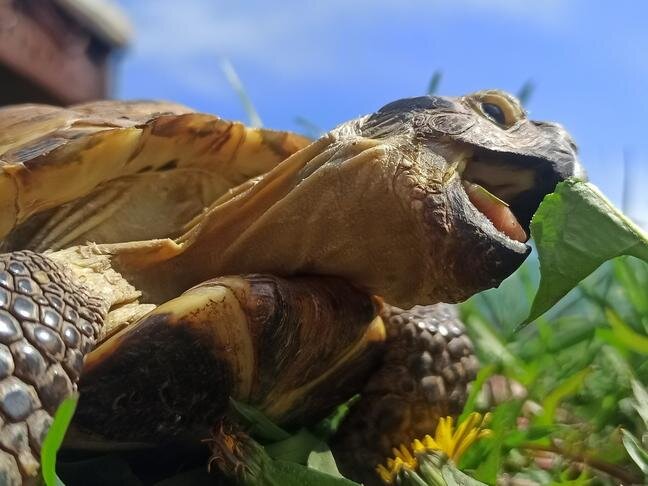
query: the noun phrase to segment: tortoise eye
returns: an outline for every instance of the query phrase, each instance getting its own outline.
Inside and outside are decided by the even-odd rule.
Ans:
[[[493,121],[500,125],[506,125],[506,117],[504,112],[501,107],[493,103],[481,102],[481,108],[484,114]]]

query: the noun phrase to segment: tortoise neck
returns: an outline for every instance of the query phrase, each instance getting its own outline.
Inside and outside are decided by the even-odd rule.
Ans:
[[[38,474],[41,443],[61,402],[76,391],[85,356],[94,346],[101,334],[108,307],[106,301],[93,295],[89,289],[78,283],[76,277],[64,266],[44,255],[29,251],[18,251],[0,255],[0,373],[3,377],[0,404],[5,425],[4,431],[29,429],[30,441],[19,448],[8,447],[3,450],[16,462],[4,461],[0,466],[0,477],[9,478],[10,484],[32,484]]]
[[[47,254],[48,258],[61,266],[70,275],[70,279],[77,285],[84,288],[86,292],[100,302],[104,310],[104,324],[97,338],[102,339],[113,334],[153,309],[156,305],[148,304],[140,304],[138,300],[142,294],[129,281],[113,268],[110,256],[102,253],[91,245],[89,246],[73,247]]]

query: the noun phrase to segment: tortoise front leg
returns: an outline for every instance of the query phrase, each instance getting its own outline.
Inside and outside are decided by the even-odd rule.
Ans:
[[[45,256],[27,250],[0,255],[0,485],[14,485],[36,482],[40,463],[40,450],[56,409],[63,399],[75,392],[85,354],[91,350],[100,331],[107,309],[103,301],[89,295],[85,288],[74,282],[70,274],[60,265]]]
[[[379,302],[342,279],[321,277],[284,279],[265,275],[251,275],[244,277],[226,277],[208,281],[161,305],[137,322],[104,342],[88,356],[80,384],[81,396],[74,419],[77,426],[115,440],[157,442],[178,438],[206,439],[225,411],[230,397],[251,404],[282,425],[300,425],[314,422],[357,392],[378,364],[385,337],[383,321],[378,315]]]
[[[409,445],[415,438],[421,438],[427,434],[433,435],[439,418],[450,415],[455,417],[460,414],[467,398],[469,385],[476,377],[478,366],[472,343],[454,307],[445,303],[427,306],[416,306],[408,310],[386,305],[382,313],[388,334],[383,362],[361,391],[361,398],[353,407],[334,440],[333,451],[343,473],[347,476],[366,485],[382,484],[374,468],[390,457],[393,448],[403,444]]]

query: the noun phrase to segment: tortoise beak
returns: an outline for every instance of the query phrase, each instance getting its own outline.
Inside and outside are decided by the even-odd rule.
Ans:
[[[572,176],[585,178],[585,172],[577,158],[575,146],[562,127],[551,124],[537,124],[555,132],[564,142],[553,146],[554,154],[545,154],[546,158],[508,153],[501,153],[477,147],[465,164],[462,172],[447,185],[448,214],[452,219],[451,225],[459,257],[452,259],[455,266],[452,272],[457,279],[453,288],[460,289],[461,293],[450,296],[452,301],[461,300],[476,292],[497,286],[523,263],[532,249],[526,243],[530,236],[531,219],[545,196],[553,191],[558,183]],[[433,223],[428,216],[428,224]]]
[[[476,147],[460,175],[470,196],[475,193],[473,186],[477,185],[495,198],[470,197],[471,202],[479,208],[481,212],[489,216],[488,206],[484,211],[484,205],[489,206],[492,213],[499,214],[506,211],[497,202],[504,203],[508,213],[513,217],[528,237],[532,217],[545,196],[553,191],[558,183],[570,177],[586,178],[586,173],[578,159],[576,145],[562,126],[553,123],[541,122],[532,122],[553,144],[543,147],[534,154],[522,152],[500,152],[480,147]],[[498,222],[489,217],[497,228]],[[479,199],[485,201],[480,204]]]
[[[441,259],[445,285],[436,291],[444,302],[461,301],[477,292],[497,286],[523,263],[531,250],[526,243],[530,235],[531,219],[545,196],[553,191],[558,183],[570,177],[586,177],[578,158],[576,145],[565,129],[558,124],[532,121],[523,116],[506,128],[494,126],[491,120],[469,113],[458,100],[448,99],[453,108],[434,112],[424,120],[434,130],[418,136],[426,150],[420,150],[416,166],[429,168],[418,176],[429,181],[420,216],[424,224],[431,255],[437,260]],[[439,187],[435,165],[425,162],[431,153],[444,158],[447,164]]]
[[[531,247],[523,241],[510,236],[498,228],[498,222],[494,222],[481,210],[480,206],[473,203],[474,199],[467,192],[461,179],[456,178],[447,189],[448,214],[452,221],[450,225],[454,247],[449,250],[454,254],[454,258],[448,258],[451,266],[448,273],[453,275],[455,280],[454,285],[448,287],[449,291],[445,301],[450,302],[462,301],[474,294],[483,290],[496,287],[522,264],[531,252]],[[428,225],[433,224],[427,213],[423,213]]]

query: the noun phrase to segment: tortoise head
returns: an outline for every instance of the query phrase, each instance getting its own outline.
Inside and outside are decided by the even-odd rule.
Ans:
[[[389,148],[379,163],[385,198],[411,221],[409,235],[394,234],[388,227],[382,228],[386,237],[402,241],[400,254],[390,254],[390,258],[402,260],[417,259],[426,272],[421,278],[423,301],[454,302],[465,298],[478,291],[498,285],[524,261],[531,249],[526,243],[531,218],[545,195],[553,191],[557,183],[571,176],[585,177],[584,172],[578,161],[576,145],[564,128],[557,124],[530,120],[516,98],[502,91],[490,90],[459,97],[426,96],[402,99],[388,104],[372,114],[342,125],[336,129],[336,135],[352,144],[357,136],[377,141]],[[420,244],[411,244],[411,235],[415,235]],[[417,284],[403,282],[403,287]]]
[[[496,286],[522,263],[531,249],[525,244],[531,217],[544,196],[560,181],[572,175],[582,175],[573,141],[560,125],[529,120],[516,98],[499,91],[485,91],[457,98],[427,96],[394,101],[374,113],[345,123],[282,162],[258,180],[250,181],[219,200],[192,223],[192,227],[172,245],[159,250],[147,245],[145,251],[155,253],[144,259],[140,253],[122,258],[121,271],[133,267],[129,274],[142,275],[142,264],[156,268],[148,282],[169,281],[169,274],[179,283],[166,297],[171,298],[192,285],[219,275],[261,272],[282,275],[326,275],[342,277],[398,306],[407,307],[417,303],[457,302],[481,290]],[[136,284],[137,289],[154,285]],[[160,266],[160,258],[169,260]]]

